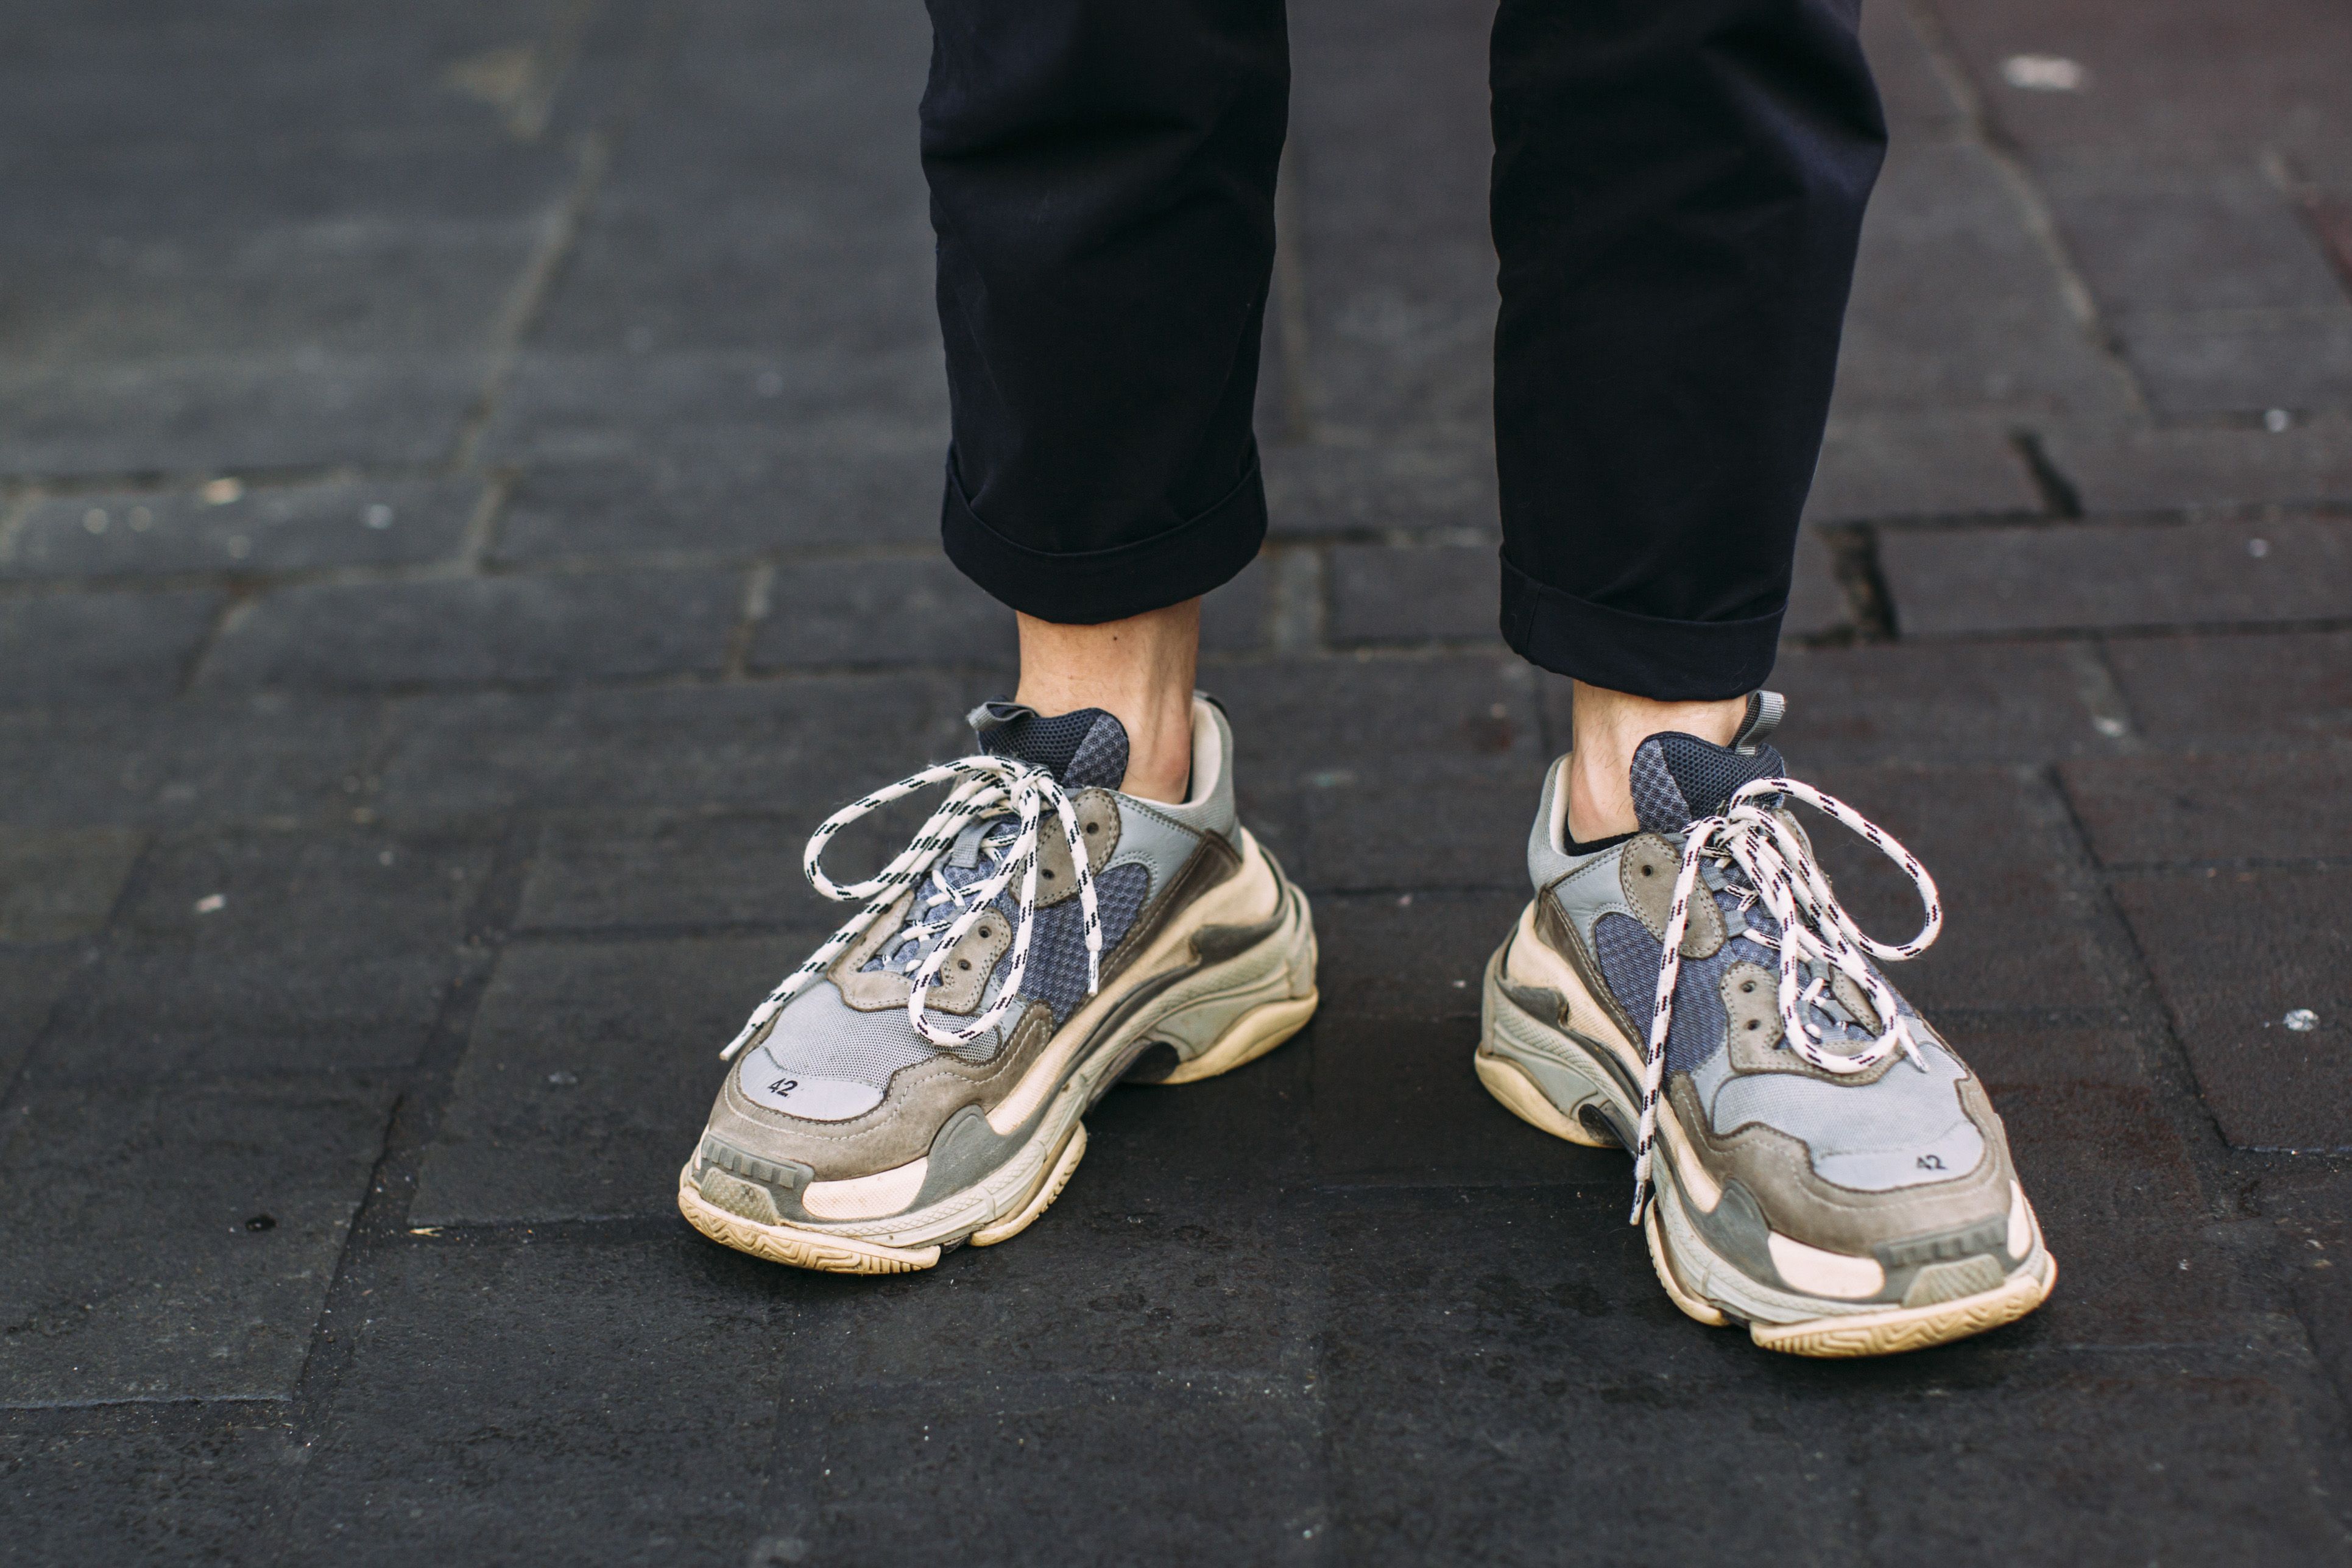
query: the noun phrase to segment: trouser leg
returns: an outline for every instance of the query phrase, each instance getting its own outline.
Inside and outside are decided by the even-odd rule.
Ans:
[[[1789,589],[1796,529],[1820,447],[1863,210],[1885,151],[1885,121],[1855,35],[1856,0],[1502,0],[1493,37],[1493,221],[1503,297],[1496,347],[1496,434],[1504,545],[1502,628],[1511,646],[1538,665],[1609,689],[1664,700],[1722,699],[1752,690],[1769,674]]]
[[[938,243],[938,301],[945,344],[953,426],[941,529],[950,559],[992,595],[1023,613],[1061,623],[1099,623],[1179,603],[1230,580],[1257,552],[1266,516],[1251,425],[1262,321],[1274,247],[1273,205],[1289,84],[1282,0],[929,0],[936,42],[921,113],[921,146]]]

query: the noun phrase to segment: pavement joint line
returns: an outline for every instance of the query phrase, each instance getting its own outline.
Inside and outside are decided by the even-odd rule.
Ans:
[[[547,215],[539,244],[492,324],[489,335],[489,366],[473,404],[463,419],[446,465],[450,472],[470,472],[520,355],[522,342],[541,313],[564,263],[574,247],[596,194],[610,168],[615,134],[604,127],[583,132],[576,145],[574,175],[563,196]]]
[[[20,528],[37,502],[37,492],[26,491],[0,502],[0,567],[14,561]]]
[[[2045,195],[1990,113],[1943,20],[1927,0],[1902,0],[1901,7],[1935,75],[1958,110],[1969,139],[1989,157],[2010,191],[2021,222],[2042,248],[2063,301],[2124,394],[2127,407],[2143,418],[2151,417],[2152,405],[2120,347],[2055,220]]]
[[[488,478],[468,519],[456,558],[459,571],[466,575],[480,575],[494,548],[497,526],[514,484],[511,474],[503,470]]]
[[[776,569],[772,562],[763,561],[751,563],[744,572],[737,619],[730,630],[722,660],[721,680],[738,683],[745,679],[752,645],[760,625],[769,615]]]
[[[2042,499],[2047,515],[2054,520],[2075,520],[2084,515],[2078,488],[2067,478],[2052,457],[2040,433],[2031,428],[2020,428],[2011,432],[2011,444],[2021,458],[2032,483]]]
[[[2271,871],[2324,874],[2352,870],[2352,856],[2339,854],[2305,857],[2235,857],[2172,861],[2118,861],[2103,866],[2105,875],[2119,879],[2153,880],[2176,880],[2200,879],[2221,871]]]
[[[2074,681],[2076,694],[2092,717],[2093,728],[2119,754],[2139,754],[2147,749],[2126,694],[2107,658],[2103,640],[2090,639],[2065,643],[2066,664]]]
[[[248,619],[260,602],[261,595],[256,591],[231,587],[205,629],[184,658],[173,695],[183,699],[194,689],[209,659],[223,640]]]
[[[324,1435],[342,1375],[357,1348],[364,1279],[377,1256],[402,1241],[423,1158],[433,1143],[470,1040],[472,1027],[512,927],[535,857],[539,833],[526,822],[505,821],[490,868],[475,889],[463,941],[431,1029],[411,1067],[395,1076],[401,1086],[387,1114],[382,1143],[336,1260],[293,1388],[293,1423],[297,1438]],[[339,1337],[337,1317],[356,1326]]]
[[[2157,983],[2149,956],[2115,896],[2116,879],[2097,864],[2089,826],[2060,768],[2050,763],[2042,770],[2049,781],[2048,797],[2055,802],[2070,830],[2065,838],[2071,852],[2063,864],[2071,882],[2086,891],[2095,920],[2095,938],[2111,958],[2105,970],[2113,977],[2116,1001],[2131,1021],[2126,1030],[2146,1068],[2152,1098],[2174,1127],[2209,1209],[2220,1205],[2227,1185],[2229,1140],[2217,1112],[2205,1099],[2193,1062]]]

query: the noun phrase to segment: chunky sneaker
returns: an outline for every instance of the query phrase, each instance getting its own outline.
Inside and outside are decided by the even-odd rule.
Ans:
[[[1664,1289],[1685,1313],[1711,1325],[1743,1322],[1759,1346],[1817,1357],[1885,1354],[1941,1342],[2011,1322],[2045,1300],[2056,1273],[1982,1085],[1869,961],[1916,957],[1941,923],[1933,882],[1906,850],[1841,802],[1791,779],[1766,737],[1783,710],[1776,694],[1758,693],[1730,749],[1676,732],[1651,737],[1636,750],[1630,783],[1643,832],[1595,847],[1568,841],[1565,756],[1552,767],[1528,848],[1536,897],[1486,970],[1476,1071],[1492,1094],[1525,1121],[1573,1142],[1635,1152],[1635,1214]],[[1928,913],[1919,936],[1895,946],[1864,937],[1836,900],[1786,802],[1802,801],[1865,837],[1912,877]]]
[[[678,1203],[688,1222],[724,1245],[775,1261],[840,1273],[894,1273],[930,1267],[956,1245],[1001,1243],[1033,1224],[1066,1184],[1087,1146],[1083,1114],[1120,1079],[1183,1084],[1228,1071],[1272,1049],[1300,1029],[1317,1006],[1316,945],[1306,901],[1234,816],[1232,731],[1213,702],[1194,699],[1190,798],[1174,806],[1122,795],[1129,742],[1118,719],[1096,709],[1047,719],[1014,702],[991,702],[971,714],[981,752],[919,773],[835,814],[810,839],[803,867],[821,893],[865,906],[764,1002],[723,1055],[732,1062],[700,1142],[679,1176]],[[937,784],[954,787],[909,847],[871,880],[843,887],[824,876],[819,858],[835,832],[886,803]]]

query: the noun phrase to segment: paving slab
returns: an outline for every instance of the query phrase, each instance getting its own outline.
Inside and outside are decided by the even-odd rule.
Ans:
[[[1867,213],[1839,365],[1834,415],[1852,418],[1951,409],[2011,409],[2074,414],[2119,413],[2128,406],[2126,382],[2067,310],[2049,258],[1990,154],[1970,143],[1895,143]]]
[[[730,571],[455,579],[417,584],[302,586],[267,595],[230,626],[207,658],[200,680],[215,689],[269,688],[335,692],[472,684],[569,682],[719,672],[742,600],[741,578]]]
[[[33,504],[15,529],[0,565],[0,577],[145,577],[188,574],[247,574],[421,563],[456,557],[483,495],[479,480],[385,480],[243,488],[225,500],[202,491],[104,492],[54,498]]]
[[[935,487],[947,444],[946,401],[937,347],[873,353],[831,348],[785,350],[749,347],[659,353],[525,351],[482,445],[487,459],[506,464],[688,461],[704,450],[740,451],[783,445],[793,454],[916,455]],[[888,480],[861,475],[847,495],[890,490]],[[936,528],[937,492],[925,500],[921,515]],[[842,491],[827,486],[817,490],[820,500]]]
[[[1295,82],[1292,114],[1309,364],[1306,392],[1311,421],[1318,431],[1365,445],[1401,437],[1418,445],[1478,446],[1491,435],[1492,334],[1496,306],[1496,265],[1484,213],[1492,142],[1486,119],[1488,18],[1401,0],[1370,6],[1303,5],[1291,16]]]
[[[501,816],[515,809],[609,812],[716,807],[773,811],[810,824],[876,786],[930,762],[969,752],[971,734],[962,716],[990,694],[955,677],[914,674],[821,677],[750,685],[437,696],[404,700],[392,713],[382,768],[382,802],[388,817],[432,820]]]
[[[525,884],[516,925],[522,931],[584,932],[625,929],[813,921],[829,906],[809,889],[801,869],[802,849],[817,819],[803,824],[768,816],[697,817],[666,820],[559,822],[543,829]]]
[[[756,668],[907,666],[981,666],[1008,671],[1018,664],[1014,616],[940,556],[784,563],[778,565],[770,592],[770,609],[753,634],[749,662]]]
[[[2323,1150],[2352,1149],[2352,1098],[2345,1068],[2352,1044],[2351,936],[2341,919],[2343,873],[2213,869],[2204,873],[2119,879],[2114,889],[2195,1070],[2200,1093],[2231,1145],[2241,1148]],[[2314,1014],[2313,1026],[2300,1031],[2285,1021],[2300,1009]]]
[[[1923,45],[1915,24],[1905,9],[1891,5],[1864,8],[1860,19],[1860,34],[1892,135],[1904,142],[1955,138],[1964,132],[1963,117]]]
[[[259,695],[129,703],[0,715],[0,819],[28,826],[294,824],[348,820],[368,788],[367,752],[379,717],[374,703],[311,700],[296,706],[280,695]]]
[[[775,1437],[778,1400],[791,1375],[788,1358],[773,1354],[776,1309],[799,1278],[686,1236],[566,1247],[510,1241],[404,1249],[368,1269],[362,1321],[341,1325],[352,1356],[304,1473],[301,1505],[283,1535],[290,1555],[361,1563],[413,1563],[421,1555],[475,1561],[562,1559],[580,1563],[745,1562],[753,1538],[751,1507]]]
[[[1475,1017],[1478,1008],[1480,978],[1488,957],[1515,926],[1531,894],[1523,879],[1518,887],[1477,890],[1426,890],[1405,893],[1334,893],[1317,898],[1313,906],[1319,942],[1318,982],[1327,1013],[1394,1015],[1428,1019]]]
[[[2046,433],[2045,450],[2092,513],[2149,511],[2237,506],[2268,502],[2311,502],[2352,498],[2352,430],[2336,425],[2292,425],[2281,431],[2240,428],[2091,431],[2056,427]]]
[[[778,434],[742,443],[700,443],[662,457],[536,468],[520,478],[498,526],[492,558],[508,563],[685,553],[756,556],[795,546],[925,544],[937,537],[945,433],[918,430],[877,440],[793,441]]]
[[[1833,636],[1852,629],[1854,617],[1852,605],[1839,579],[1835,557],[1821,535],[1801,531],[1796,541],[1790,592],[1781,628],[1782,638],[1804,639]]]
[[[478,1012],[444,1120],[425,1161],[410,1217],[418,1225],[470,1224],[674,1213],[677,1180],[727,1068],[717,1056],[761,999],[828,933],[820,929],[791,935],[628,943],[518,943],[506,951]]]
[[[1808,523],[1825,524],[1918,517],[2039,514],[2045,507],[2017,449],[2011,424],[1995,417],[1916,417],[1836,420],[1829,427],[1803,516]]]
[[[1524,820],[1538,796],[1545,764],[1531,679],[1516,661],[1462,657],[1232,666],[1217,673],[1216,691],[1233,718],[1242,760],[1235,778],[1244,820],[1273,849],[1291,876],[1308,890],[1516,886],[1524,879]]]
[[[2341,135],[2345,121],[2331,64],[2352,42],[2344,16],[2318,0],[2261,0],[2221,13],[2189,0],[2169,0],[2140,9],[2134,28],[2119,33],[2095,0],[1934,0],[1931,9],[1951,38],[2000,131],[2031,148],[2105,144],[2123,148],[2170,147],[2203,153],[2217,144],[2252,150],[2290,126],[2316,141]],[[2067,92],[2010,85],[2000,65],[2019,54],[2071,58],[2084,68],[2086,86]]]
[[[1483,440],[1455,445],[1412,445],[1386,442],[1367,446],[1265,443],[1260,453],[1270,512],[1269,531],[1277,537],[1306,537],[1405,530],[1475,530],[1491,535],[1499,527],[1494,456],[1490,442]]]
[[[281,1414],[268,1407],[239,1404],[207,1407],[192,1422],[181,1408],[151,1408],[128,1422],[121,1408],[96,1411],[64,1426],[46,1412],[37,1428],[0,1431],[0,1499],[10,1515],[11,1552],[27,1562],[58,1562],[94,1557],[121,1561],[216,1563],[248,1561],[291,1491],[303,1453]]]
[[[466,924],[491,863],[487,847],[459,841],[416,841],[354,831],[334,836],[218,835],[159,846],[149,854],[138,887],[114,921],[103,956],[54,1018],[37,1068],[41,1079],[131,1084],[194,1073],[292,1074],[410,1065],[422,1048],[447,987],[467,962]]]
[[[2288,515],[2245,522],[2105,523],[1959,531],[1888,531],[1879,541],[1879,557],[1903,633],[1919,636],[2306,621],[2335,618],[2352,602],[2352,525],[2336,518]]]
[[[2298,310],[2352,314],[2326,258],[2286,195],[2254,157],[2225,153],[2202,159],[2178,147],[2098,146],[2053,149],[2035,158],[2035,170],[2072,256],[2102,306],[2122,322],[2128,341],[2141,317],[2228,311]]]
[[[143,363],[110,363],[83,367],[13,366],[0,373],[0,417],[11,434],[0,448],[0,471],[45,477],[111,476],[158,471],[242,470],[337,464],[396,466],[430,463],[446,453],[488,370],[488,358],[451,350],[434,353],[209,355]]]
[[[213,591],[188,591],[163,595],[63,594],[0,598],[0,708],[75,704],[142,698],[168,698],[180,689],[191,665],[227,601]]]
[[[1920,959],[1888,966],[1891,981],[1933,1020],[1941,1009],[2016,1008],[2108,1008],[2120,1000],[2114,979],[2123,956],[2110,948],[2095,889],[2074,864],[2080,857],[2062,799],[2044,779],[2028,771],[1972,768],[1859,768],[1845,765],[1798,773],[1862,812],[1918,857],[1937,883],[1946,918],[1942,933]],[[1891,942],[1916,933],[1924,914],[1909,880],[1858,836],[1801,806],[1796,811],[1842,900],[1864,931]]]
[[[0,828],[0,944],[68,942],[93,936],[106,925],[126,880],[146,845],[146,836],[131,830],[105,828],[47,831]]]
[[[0,1402],[17,1406],[206,1398],[287,1398],[292,1392],[348,1230],[379,1152],[394,1090],[383,1082],[288,1079],[271,1082],[70,1086],[46,1081],[20,1089],[6,1111],[0,1186],[15,1260],[0,1286],[0,1317],[13,1331],[0,1339]]]
[[[2305,861],[2334,855],[2352,839],[2347,803],[2352,801],[2352,751],[2265,749],[2241,755],[2166,755],[2071,762],[2060,770],[2067,795],[2098,858],[2110,865],[2247,860]]]
[[[2315,1455],[2294,1430],[2308,1373],[2291,1366],[2179,1365],[2178,1360],[2029,1351],[2041,1316],[1980,1339],[1896,1362],[1855,1363],[1832,1379],[1682,1318],[1654,1287],[1639,1233],[1623,1224],[1623,1186],[1600,1191],[1424,1195],[1419,1203],[1363,1206],[1332,1223],[1334,1331],[1323,1363],[1339,1504],[1352,1561],[1551,1561],[1567,1533],[1592,1551],[1644,1559],[1664,1553],[1713,1561],[1726,1535],[1789,1534],[1818,1563],[1888,1561],[1978,1549],[1988,1515],[2024,1495],[2045,1500],[2037,1536],[2087,1562],[2126,1563],[2179,1549],[2190,1560],[2224,1561],[2242,1537],[2293,1555],[2322,1549],[2337,1528],[2305,1481]],[[1934,1458],[1937,1479],[1889,1506],[1881,1477],[1890,1428],[1909,1433],[1904,1450]],[[2047,1460],[2007,1437],[2021,1421],[2070,1433],[2063,1485],[2051,1484]],[[2221,1521],[2200,1511],[2206,1497],[2229,1498]]]
[[[5,1095],[18,1068],[42,1034],[55,1004],[89,960],[88,950],[74,952],[0,948],[0,1095]]]
[[[2206,738],[2237,746],[2284,743],[2298,747],[2315,738],[2337,738],[2352,731],[2352,631],[2293,635],[2192,636],[2112,641],[2104,651],[2134,715],[2150,738],[2169,744]]]
[[[2306,412],[2352,405],[2352,305],[2328,309],[2250,313],[2251,318],[2221,313],[2152,319],[2119,328],[2125,351],[2137,369],[2160,413],[2182,418],[2229,413]]]
[[[1401,547],[1380,545],[1336,545],[1327,552],[1328,593],[1328,636],[1339,647],[1496,639],[1501,573],[1496,550],[1492,545]]]
[[[2065,650],[2053,646],[1989,643],[1966,646],[1877,645],[1851,647],[1783,648],[1767,683],[1789,698],[1790,716],[1775,741],[1801,776],[1832,763],[1989,763],[2032,761],[2108,750],[2080,695],[2080,679]],[[1545,688],[1549,733],[1566,741],[1571,714],[1566,684],[1554,682]]]

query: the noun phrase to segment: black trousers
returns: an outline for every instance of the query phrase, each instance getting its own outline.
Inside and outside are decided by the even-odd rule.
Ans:
[[[1504,637],[1539,667],[1661,700],[1724,698],[1752,690],[1770,670],[1802,504],[1818,456],[1861,217],[1885,145],[1883,115],[1855,35],[1858,0],[1501,0],[1492,39],[1492,226],[1501,282],[1495,387]],[[1266,518],[1252,417],[1290,70],[1281,0],[928,0],[936,43],[920,118],[953,416],[942,534],[950,559],[1003,604],[1050,621],[1095,624],[1178,603],[1231,579],[1259,550]]]

